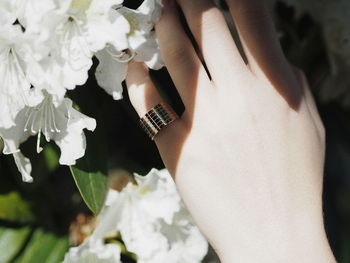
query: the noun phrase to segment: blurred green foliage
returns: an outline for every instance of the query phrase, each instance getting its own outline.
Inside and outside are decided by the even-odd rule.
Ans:
[[[64,253],[68,250],[69,244],[67,236],[60,237],[52,233],[46,232],[41,228],[35,230],[32,234],[25,247],[22,254],[13,261],[10,262],[17,263],[36,263],[40,262],[51,263],[58,263],[62,261]]]
[[[11,261],[17,254],[22,248],[30,234],[30,228],[28,227],[19,228],[19,229],[5,227],[1,227],[0,230],[0,262],[5,262],[3,263],[11,262]]]
[[[0,219],[5,220],[18,222],[23,223],[29,223],[33,221],[34,219],[34,215],[30,209],[30,205],[27,201],[23,200],[18,192],[9,192],[0,196]]]

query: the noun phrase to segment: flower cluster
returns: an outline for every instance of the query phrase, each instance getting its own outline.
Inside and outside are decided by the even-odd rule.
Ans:
[[[3,154],[12,154],[24,181],[32,182],[30,160],[21,154],[20,145],[30,137],[37,134],[37,153],[42,150],[40,145],[41,135],[48,141],[54,140],[61,150],[60,164],[71,165],[85,154],[85,140],[84,129],[92,131],[96,128],[96,121],[75,110],[72,101],[67,97],[65,92],[85,83],[88,77],[88,71],[92,65],[92,59],[94,55],[100,61],[95,73],[99,85],[115,99],[122,99],[122,82],[125,78],[129,60],[144,61],[150,68],[157,69],[162,67],[158,46],[153,29],[154,22],[158,19],[162,7],[158,0],[146,0],[136,11],[123,6],[123,0],[0,0],[0,74],[2,81],[0,87],[0,135],[4,141]]]
[[[120,247],[115,244],[107,244],[103,242],[105,236],[118,232],[120,233],[127,250],[136,254],[138,263],[162,263],[166,262],[177,263],[200,263],[208,251],[208,243],[195,224],[178,193],[175,184],[167,170],[158,171],[154,169],[145,177],[135,174],[136,184],[130,183],[120,192],[110,190],[105,206],[100,216],[98,224],[94,232],[82,245],[70,249],[62,263],[102,262],[107,263],[120,263]]]

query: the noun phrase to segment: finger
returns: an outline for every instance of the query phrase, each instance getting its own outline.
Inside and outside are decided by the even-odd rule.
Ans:
[[[134,61],[129,63],[128,73],[126,80],[127,87],[130,100],[134,108],[140,117],[140,118],[144,116],[149,110],[158,104],[163,100],[155,87],[149,75],[148,69],[143,63],[135,62]],[[172,143],[176,143],[178,136],[180,128],[179,124],[181,120],[178,119],[169,125],[163,128],[155,138],[158,148],[164,145],[169,144],[169,137]]]
[[[264,1],[254,0],[226,0],[229,6],[235,23],[240,36],[241,41],[251,69],[255,73],[264,75],[274,82],[278,81],[284,73],[291,74],[290,68],[283,54],[272,20],[264,3]]]
[[[242,58],[234,41],[224,17],[222,13],[212,0],[177,0],[186,18],[186,20],[195,39],[200,49],[210,73],[215,83],[221,84],[220,81],[226,81],[228,72],[232,74],[233,70],[240,73],[246,68],[245,62]]]
[[[126,80],[127,87],[130,100],[133,106],[140,117],[144,116],[150,109],[163,100],[160,95],[154,86],[149,74],[147,67],[142,63],[132,61],[129,64],[128,72]]]
[[[163,1],[164,5],[163,13],[161,18],[156,25],[156,31],[159,41],[161,53],[165,64],[184,103],[186,107],[193,105],[196,92],[196,88],[199,80],[209,80],[204,68],[195,51],[180,22],[178,11],[174,0]]]

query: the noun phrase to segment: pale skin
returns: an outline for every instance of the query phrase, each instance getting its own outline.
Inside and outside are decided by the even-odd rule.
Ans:
[[[322,203],[322,190],[325,147],[325,131],[306,80],[303,74],[289,64],[282,52],[271,20],[261,0],[227,0],[247,58],[247,63],[243,60],[230,33],[222,14],[210,0],[166,0],[163,15],[155,27],[165,64],[186,108],[184,115],[157,134],[155,141],[165,165],[169,170],[187,206],[201,230],[217,252],[223,263],[268,262],[331,263],[335,261],[324,230]],[[147,69],[143,64],[131,62],[127,78],[127,84],[131,102],[140,117],[162,100],[150,79]],[[207,74],[179,20],[178,7],[182,10],[210,73],[211,79]]]

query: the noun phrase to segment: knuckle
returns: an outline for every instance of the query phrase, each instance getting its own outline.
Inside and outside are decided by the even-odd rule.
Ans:
[[[263,9],[266,9],[266,4],[265,6],[264,1],[248,0],[237,0],[239,1],[235,1],[235,4],[231,4],[232,9],[237,11],[237,13],[244,15],[249,14],[253,15],[257,15],[260,14]]]
[[[128,88],[128,92],[129,98],[132,104],[135,108],[141,105],[145,104],[145,100],[149,100],[149,98],[158,98],[158,93],[156,89],[150,79],[149,80],[139,84],[130,85]]]
[[[130,100],[132,103],[133,104],[138,104],[143,99],[144,95],[144,85],[132,85],[128,87],[128,93]]]
[[[235,12],[237,14],[238,14],[240,20],[245,20],[244,24],[247,29],[262,28],[264,24],[265,25],[269,23],[270,17],[269,13],[266,7],[263,3],[253,3],[255,4],[250,3],[250,4],[246,3],[239,6]]]
[[[214,6],[213,6],[206,11],[202,13],[203,19],[203,21],[207,21],[207,23],[214,23],[221,19],[224,19],[223,13],[221,11],[218,7]]]
[[[184,45],[179,44],[181,43],[178,43],[174,44],[169,44],[167,49],[164,55],[164,59],[166,63],[167,62],[181,64],[185,63],[188,57],[188,48]]]

